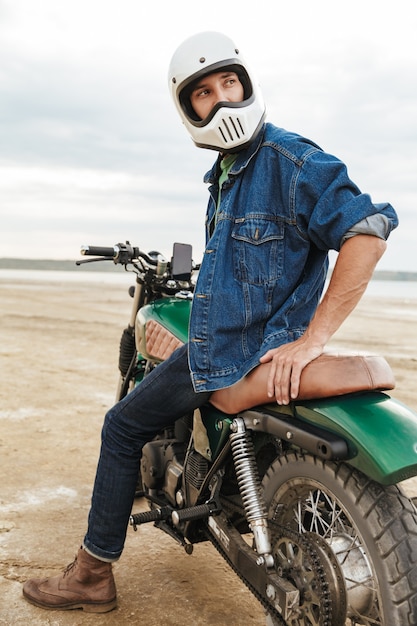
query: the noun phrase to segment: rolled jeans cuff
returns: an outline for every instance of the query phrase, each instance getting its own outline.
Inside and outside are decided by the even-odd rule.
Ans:
[[[113,563],[119,560],[121,554],[110,557],[108,553],[93,545],[85,539],[82,545],[83,549],[91,556],[103,562],[109,563]]]

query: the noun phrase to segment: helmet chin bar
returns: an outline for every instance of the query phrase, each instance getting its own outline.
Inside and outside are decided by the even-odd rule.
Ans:
[[[265,110],[260,111],[256,101],[251,105],[234,108],[227,106],[220,107],[215,114],[209,121],[202,124],[196,124],[187,120],[184,123],[196,146],[203,148],[211,149],[226,153],[231,152],[236,152],[243,149],[252,142],[258,133],[264,121],[265,115]]]

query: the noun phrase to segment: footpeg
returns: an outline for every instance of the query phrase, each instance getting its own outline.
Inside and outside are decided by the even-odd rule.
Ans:
[[[169,519],[172,513],[173,509],[169,506],[159,508],[155,508],[148,511],[136,514],[130,515],[129,523],[133,528],[135,532],[137,530],[137,526],[145,523],[162,521]]]
[[[172,520],[173,524],[177,526],[181,523],[195,520],[208,518],[210,516],[218,514],[221,511],[214,501],[203,504],[179,510],[174,510],[172,513]]]
[[[212,501],[204,504],[179,510],[174,510],[171,506],[167,506],[159,508],[155,508],[145,512],[134,514],[130,516],[129,523],[136,532],[138,526],[145,523],[154,522],[162,522],[171,519],[172,523],[176,526],[184,522],[193,521],[206,518],[219,513],[221,509]]]

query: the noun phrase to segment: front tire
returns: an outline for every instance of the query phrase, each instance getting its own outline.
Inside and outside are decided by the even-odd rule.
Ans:
[[[265,475],[262,482],[269,518],[273,520],[272,529],[280,526],[306,535],[307,540],[317,543],[327,578],[334,581],[332,616],[332,626],[401,626],[417,624],[417,513],[413,504],[397,486],[382,486],[346,464],[325,462],[309,454],[291,452],[276,459]],[[297,618],[290,625],[309,626],[313,623],[308,617]],[[274,550],[274,530],[272,530],[272,544]]]

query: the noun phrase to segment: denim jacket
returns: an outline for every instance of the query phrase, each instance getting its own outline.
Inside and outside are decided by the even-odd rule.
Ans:
[[[231,385],[245,375],[259,363],[259,358],[268,350],[297,339],[304,333],[319,303],[328,270],[328,250],[339,250],[344,234],[359,221],[376,213],[384,214],[387,224],[386,238],[399,221],[391,204],[373,204],[369,195],[363,194],[349,178],[344,164],[335,157],[324,152],[313,142],[267,123],[250,147],[239,153],[222,188],[214,232],[210,234],[218,196],[219,159],[204,180],[211,185],[206,218],[206,247],[193,299],[189,336],[189,362],[195,391],[210,391]]]

